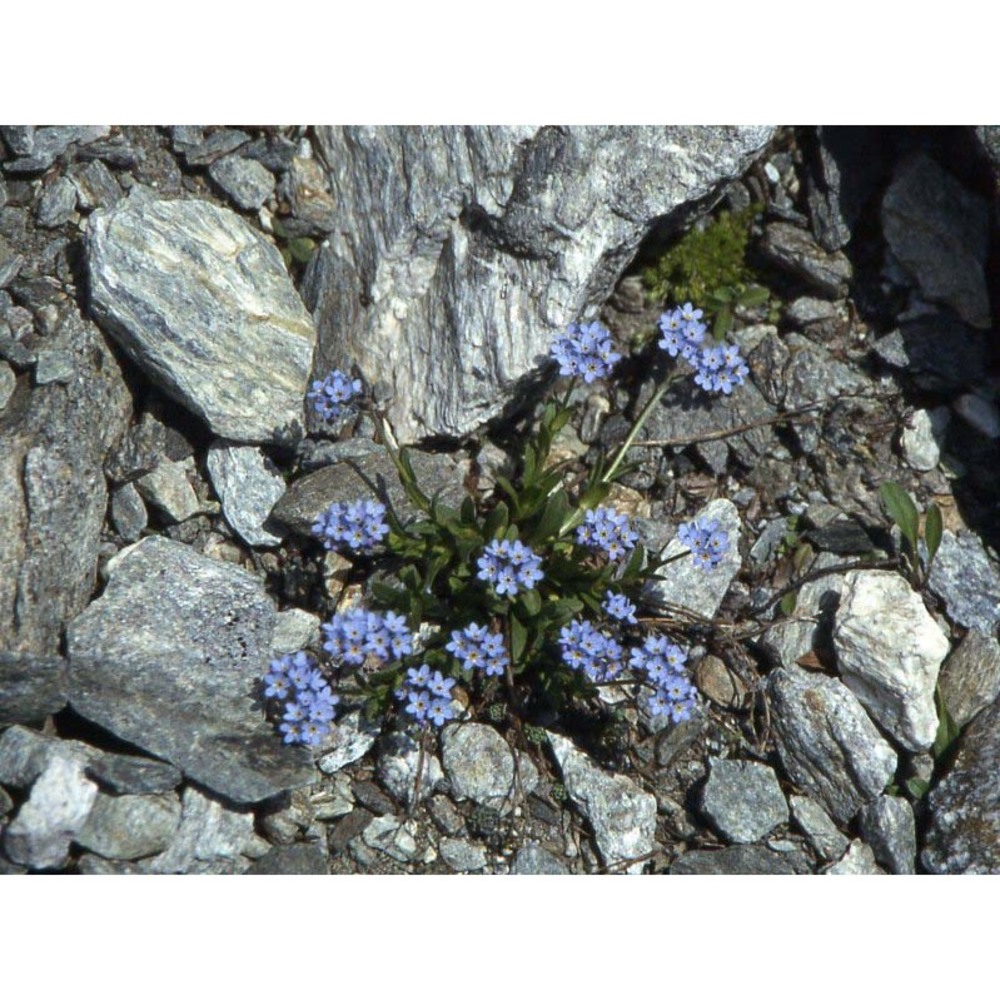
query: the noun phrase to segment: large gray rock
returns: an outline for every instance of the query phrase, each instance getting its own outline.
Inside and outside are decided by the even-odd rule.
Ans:
[[[938,726],[935,692],[940,666],[949,651],[949,641],[905,579],[894,572],[852,571],[845,576],[840,608],[837,613],[833,637],[841,677],[866,708],[872,717],[905,748],[914,752],[928,749],[933,744]]]
[[[901,164],[883,199],[882,206],[883,232],[893,253],[918,284],[925,298],[950,305],[962,320],[978,328],[989,328],[991,321],[990,303],[985,274],[985,267],[990,245],[990,206],[984,199],[971,193],[927,155],[917,154]]]
[[[241,443],[280,440],[304,420],[303,406],[316,334],[276,248],[236,214],[203,201],[162,201],[137,192],[111,210],[95,212],[88,227],[87,244],[92,306],[99,321],[150,379],[174,399],[204,420],[215,433]]]
[[[894,775],[897,765],[897,756],[879,733],[851,691],[837,679],[791,668],[774,670],[768,677],[766,691],[771,703],[771,720],[781,761],[789,776],[840,821],[849,821],[861,806],[881,793]]]
[[[986,635],[993,635],[1000,624],[1000,574],[994,561],[988,555],[981,539],[973,532],[963,532],[957,535],[945,529],[936,557],[932,564],[928,582],[931,590],[945,601],[949,617],[963,626],[976,629]]]
[[[39,721],[60,710],[67,704],[67,664],[63,659],[56,657],[42,657],[29,654],[11,654],[0,652],[0,726],[13,723]]]
[[[568,795],[588,820],[594,832],[597,849],[606,866],[615,866],[647,854],[653,849],[656,824],[656,796],[643,791],[630,779],[622,775],[609,774],[598,767],[568,739],[558,734],[548,732],[549,743],[558,763]],[[622,867],[631,874],[640,874],[646,862],[640,861]]]
[[[96,580],[100,535],[107,508],[107,486],[101,467],[125,429],[131,411],[130,395],[115,357],[95,325],[82,321],[75,303],[67,298],[55,304],[56,318],[46,338],[47,345],[72,352],[75,374],[70,383],[36,386],[18,402],[18,393],[3,412],[0,453],[0,648],[14,652],[58,654],[64,627],[90,600]]]
[[[699,874],[740,875],[754,874],[765,875],[782,875],[805,874],[811,871],[810,862],[802,852],[778,853],[762,845],[735,845],[719,850],[696,850],[685,853],[672,864],[670,870],[670,875],[695,875]]]
[[[459,800],[468,798],[480,804],[501,808],[508,807],[517,796],[529,794],[537,783],[537,772],[526,756],[519,759],[515,771],[515,756],[506,741],[493,727],[477,723],[446,726],[441,737],[443,768],[451,784],[453,794]]]
[[[181,802],[175,792],[155,795],[111,795],[99,792],[85,823],[75,837],[75,841],[81,846],[107,859],[122,860],[133,860],[160,853],[170,846],[181,818]]]
[[[370,384],[383,379],[396,389],[389,417],[403,442],[432,434],[464,435],[504,409],[515,383],[547,356],[552,335],[605,301],[652,224],[681,206],[714,193],[726,181],[742,173],[773,133],[770,127],[329,127],[316,130],[316,143],[328,172],[332,209],[327,242],[313,259],[304,290],[320,331],[322,369],[358,362]]]
[[[738,843],[752,843],[763,838],[776,826],[787,822],[789,817],[788,806],[772,769],[758,762],[715,759],[710,761],[709,774],[701,794],[701,809],[727,841]]]
[[[276,609],[257,578],[235,566],[199,555],[187,546],[154,535],[125,550],[109,563],[110,578],[102,596],[74,621],[68,633],[71,705],[78,713],[128,741],[181,767],[188,776],[236,802],[253,802],[310,782],[315,774],[308,751],[284,745],[266,721],[256,700],[260,678],[268,662]]]
[[[1000,873],[1000,700],[973,719],[962,735],[957,756],[949,773],[931,792],[927,800],[930,821],[921,858],[926,868],[933,873]]]
[[[944,663],[939,678],[940,691],[950,715],[959,727],[964,727],[977,713],[1000,697],[1000,643],[994,638],[985,636],[973,628],[967,634],[958,647]]]

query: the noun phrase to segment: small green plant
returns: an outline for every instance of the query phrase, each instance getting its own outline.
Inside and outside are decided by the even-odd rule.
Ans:
[[[907,574],[913,585],[919,588],[926,580],[943,536],[943,521],[940,508],[933,502],[927,508],[923,527],[924,554],[920,550],[921,531],[919,511],[906,490],[896,482],[884,482],[880,488],[880,495],[888,513],[900,530],[902,538],[902,557]]]
[[[307,237],[293,237],[279,219],[274,217],[271,223],[273,232],[286,268],[290,269],[295,265],[304,266],[308,264],[317,246],[316,241]]]
[[[646,268],[641,276],[652,300],[658,302],[669,300],[701,302],[711,320],[713,336],[722,338],[731,328],[734,309],[740,306],[751,307],[765,303],[769,297],[769,291],[757,282],[754,273],[745,260],[753,218],[760,212],[760,206],[753,205],[738,212],[724,211],[701,227],[696,226],[687,233],[654,264]]]

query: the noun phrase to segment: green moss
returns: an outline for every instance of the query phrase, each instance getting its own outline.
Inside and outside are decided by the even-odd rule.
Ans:
[[[745,260],[754,217],[762,210],[758,204],[737,212],[724,211],[701,227],[694,227],[641,274],[651,300],[660,303],[695,303],[713,322],[713,330],[716,336],[724,335],[731,323],[734,306],[763,304],[768,298],[769,292],[755,281],[756,276]]]

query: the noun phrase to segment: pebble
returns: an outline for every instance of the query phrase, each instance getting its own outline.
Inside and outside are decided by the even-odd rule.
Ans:
[[[380,725],[370,720],[366,720],[360,711],[344,713],[331,728],[331,735],[324,745],[323,755],[317,760],[317,765],[324,774],[334,774],[365,755],[374,744],[380,730]]]
[[[975,629],[971,629],[943,665],[939,679],[940,692],[950,715],[959,727],[963,727],[981,711],[1000,697],[1000,644],[995,638],[984,635]]]
[[[277,501],[284,495],[286,488],[283,476],[260,449],[252,446],[236,446],[221,442],[215,442],[209,447],[206,465],[214,488],[221,501],[225,519],[247,544],[254,547],[272,547],[281,543],[281,537],[265,529],[264,524]]]
[[[241,156],[231,155],[216,160],[209,168],[209,176],[239,208],[249,211],[257,211],[274,192],[275,180],[271,172],[258,162]]]
[[[916,410],[903,428],[900,443],[907,463],[913,468],[919,471],[930,471],[936,467],[940,459],[940,448],[939,441],[942,440],[950,418],[950,411],[945,407],[938,407],[932,410]]]
[[[85,823],[74,838],[79,845],[107,859],[122,860],[134,860],[160,853],[169,847],[177,831],[181,816],[181,801],[174,791],[157,795],[112,795],[101,792],[97,796]]]
[[[511,868],[511,874],[518,875],[561,875],[570,874],[569,870],[561,860],[537,844],[527,843],[518,850]]]
[[[416,741],[404,733],[391,733],[383,739],[377,767],[379,779],[397,801],[409,807],[413,804],[420,756],[420,748]],[[424,750],[418,801],[426,799],[435,791],[435,787],[445,776],[439,759],[431,750]]]
[[[537,784],[537,771],[527,757],[522,756],[518,762],[518,784],[515,784],[515,757],[507,743],[493,727],[477,723],[446,726],[442,734],[442,763],[456,800],[470,799],[479,804],[492,806],[505,811],[512,807],[514,798],[530,793]]]
[[[273,847],[269,852],[253,862],[246,871],[246,875],[329,875],[329,858],[323,842],[308,842]]]
[[[883,874],[877,863],[872,848],[861,840],[853,840],[844,855],[841,859],[823,870],[823,874],[830,875],[854,875]]]
[[[777,853],[762,845],[735,845],[718,850],[696,850],[685,852],[670,867],[670,875],[693,875],[710,874],[733,875],[789,875],[809,873],[812,869],[810,862],[801,852],[794,854]]]
[[[462,872],[480,871],[487,866],[486,848],[481,844],[475,844],[465,839],[451,838],[442,838],[438,846],[441,858],[455,871]]]
[[[134,484],[130,482],[124,484],[113,490],[111,497],[110,511],[112,524],[124,541],[131,543],[138,540],[148,525],[148,516],[145,504],[141,495]]]
[[[709,774],[701,793],[701,810],[724,838],[730,842],[748,844],[762,839],[777,826],[789,820],[788,806],[773,770],[764,764],[748,761],[713,758],[709,762]]]
[[[72,352],[61,350],[39,350],[37,354],[34,372],[34,380],[36,385],[45,385],[54,383],[67,384],[73,379],[75,371],[75,362]]]
[[[808,796],[792,795],[789,800],[792,814],[795,821],[805,834],[811,846],[820,858],[827,861],[832,861],[843,856],[849,844],[848,838],[840,831],[823,808]]]
[[[179,462],[164,461],[152,471],[139,478],[135,483],[136,489],[143,499],[163,515],[168,523],[180,523],[202,512],[202,506],[189,477],[196,474],[193,458],[189,458]]]

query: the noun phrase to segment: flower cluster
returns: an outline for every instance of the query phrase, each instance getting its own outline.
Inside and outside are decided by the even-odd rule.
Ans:
[[[384,519],[387,510],[382,503],[369,500],[360,500],[352,503],[333,502],[325,512],[320,514],[312,527],[312,532],[322,538],[324,546],[329,550],[345,547],[357,552],[370,552],[390,530]]]
[[[695,703],[694,698],[695,692],[685,673],[687,655],[685,651],[662,636],[647,636],[642,646],[631,650],[629,664],[633,670],[644,673],[655,690],[648,703],[651,715],[669,714],[672,721],[677,722],[689,719]]]
[[[562,661],[572,669],[583,671],[592,682],[603,683],[616,679],[623,669],[623,649],[615,639],[600,631],[589,621],[574,619],[560,630],[559,644],[562,648]]]
[[[541,558],[533,553],[531,549],[518,540],[510,541],[505,539],[491,541],[487,546],[484,553],[478,560],[479,571],[478,578],[492,584],[498,595],[516,596],[520,589],[531,590],[545,576],[541,568]]]
[[[351,401],[362,394],[362,383],[360,379],[352,379],[340,370],[334,370],[322,380],[313,382],[311,391],[307,393],[307,398],[313,401],[315,411],[326,421],[333,421],[339,419],[352,411]]]
[[[481,669],[488,676],[501,676],[509,664],[509,659],[503,643],[503,637],[498,633],[490,633],[486,627],[473,623],[460,630],[451,631],[451,640],[446,647],[460,662],[462,669],[466,670]]]
[[[335,614],[329,623],[323,624],[322,629],[326,637],[323,648],[334,657],[352,665],[361,665],[370,654],[385,663],[412,653],[413,649],[412,635],[403,616],[390,611],[382,614],[358,608]]]
[[[404,710],[417,722],[425,724],[429,721],[440,727],[447,721],[455,717],[451,702],[451,689],[456,683],[454,679],[444,677],[439,670],[431,674],[430,667],[424,664],[417,668],[409,668],[402,687],[395,692],[396,699],[405,703]]]
[[[586,511],[584,523],[577,528],[576,537],[578,543],[585,546],[599,549],[605,552],[610,560],[615,561],[622,559],[633,549],[639,536],[630,526],[627,515],[620,513],[609,507],[600,507]]]
[[[302,651],[294,654],[287,654],[271,662],[268,671],[264,676],[265,696],[284,704],[284,713],[279,728],[285,743],[317,744],[329,733],[335,707],[339,700],[312,658]]]
[[[696,369],[695,382],[705,390],[729,395],[735,386],[743,384],[749,372],[737,345],[719,344],[709,347],[702,346],[707,328],[700,320],[703,314],[702,310],[694,308],[690,302],[661,315],[658,325],[663,335],[657,344],[672,357],[681,357],[686,360]]]
[[[616,362],[622,357],[614,351],[609,331],[596,322],[588,324],[571,323],[565,334],[557,336],[551,347],[551,356],[560,364],[560,375],[582,376],[587,385],[610,374]]]
[[[710,520],[702,517],[681,525],[677,534],[678,540],[690,550],[694,563],[699,569],[706,570],[714,569],[724,559],[729,547],[729,533],[721,528],[717,519]]]
[[[608,589],[605,600],[601,605],[604,611],[611,617],[625,623],[634,625],[638,622],[635,616],[636,606],[623,594],[616,594]]]

